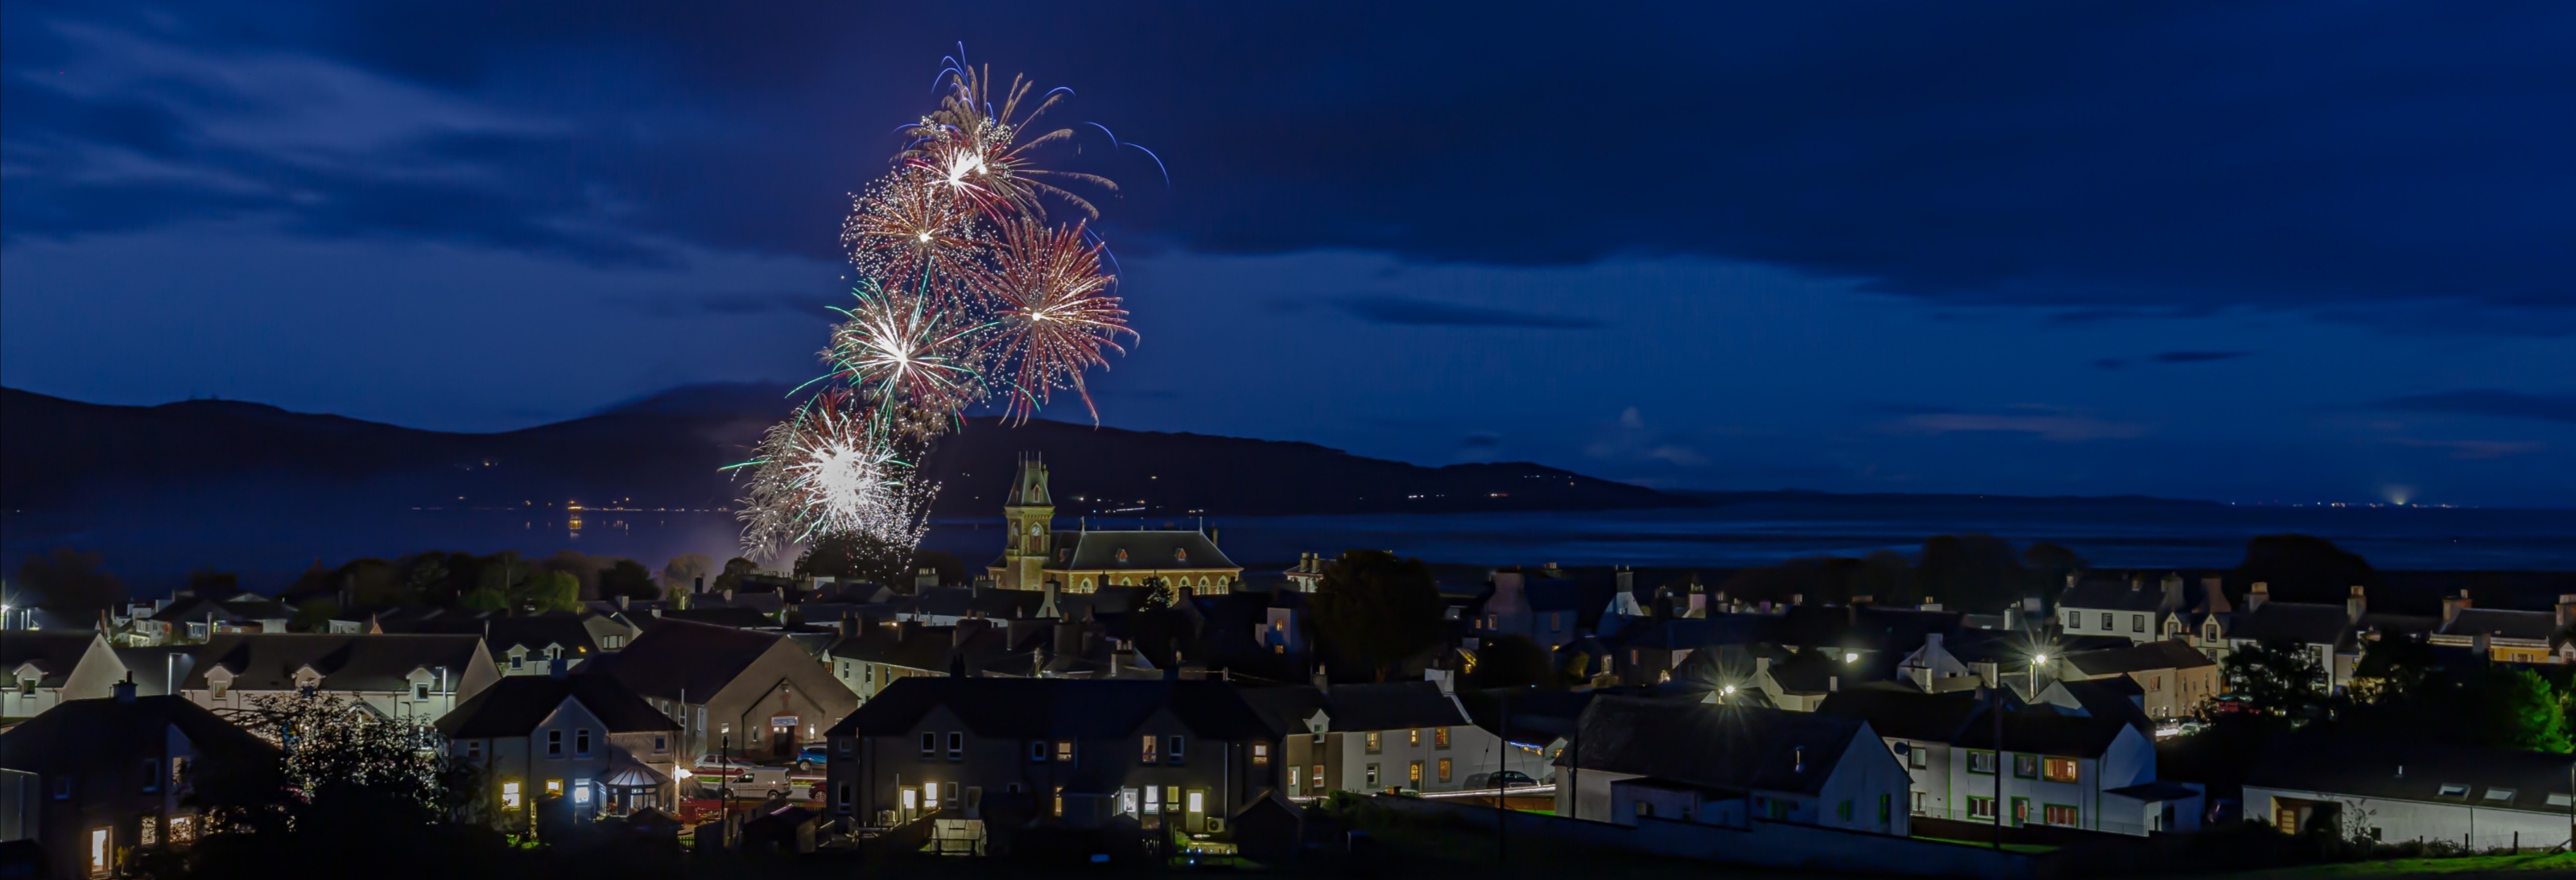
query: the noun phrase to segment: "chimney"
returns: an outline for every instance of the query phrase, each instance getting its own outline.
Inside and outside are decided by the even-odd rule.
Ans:
[[[130,671],[125,680],[113,685],[113,695],[115,700],[120,703],[132,703],[136,701],[137,695],[137,688]]]
[[[2225,613],[2231,610],[2223,593],[2223,577],[2218,575],[2209,575],[2202,578],[2202,605],[2198,610],[2216,613]]]
[[[2576,624],[2576,594],[2561,594],[2555,607],[2555,618],[2557,627],[2562,630]]]
[[[2133,574],[2129,581],[2129,588],[2133,593],[2142,591],[2143,585],[2143,576]]]
[[[2366,611],[2366,598],[2363,586],[2354,585],[2349,588],[2349,594],[2346,604],[2346,608],[2349,622],[2357,623],[2364,615]]]
[[[699,575],[695,577],[693,593],[704,593],[706,590],[705,575]]]
[[[2453,621],[2461,610],[2471,607],[2471,601],[2467,589],[2461,589],[2457,597],[2442,597],[2441,616],[2443,624],[2447,625]]]
[[[1049,579],[1044,582],[1042,603],[1036,614],[1041,618],[1063,618],[1058,601],[1061,585],[1058,580]]]
[[[1208,529],[1207,533],[1209,541],[1212,546],[1219,546],[1219,529],[1213,527]]]
[[[1633,595],[1633,572],[1625,566],[1620,566],[1615,572],[1614,576],[1615,586],[1619,593]]]
[[[2269,599],[2268,582],[2253,582],[2246,598],[2246,611],[2251,612],[2258,610]]]
[[[2184,609],[2184,579],[2177,573],[2169,573],[2162,582],[2163,594],[2162,606],[2158,610],[2168,612]]]

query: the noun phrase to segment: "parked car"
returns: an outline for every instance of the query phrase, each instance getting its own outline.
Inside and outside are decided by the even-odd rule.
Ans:
[[[1466,789],[1524,787],[1539,784],[1525,773],[1509,770],[1492,773],[1479,773],[1468,776],[1465,785]]]
[[[810,769],[823,766],[828,759],[826,743],[814,743],[803,746],[799,751],[795,760],[795,766],[800,770]]]
[[[699,756],[693,764],[693,770],[702,774],[714,772],[746,770],[758,766],[745,758],[710,753]]]

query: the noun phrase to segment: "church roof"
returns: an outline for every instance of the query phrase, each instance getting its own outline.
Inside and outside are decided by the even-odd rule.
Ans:
[[[1052,507],[1051,494],[1048,487],[1048,470],[1043,461],[1024,453],[1017,466],[1011,489],[1004,502],[1006,506],[1021,507]]]
[[[1059,539],[1069,539],[1073,545],[1067,561],[1049,563],[1048,568],[1078,571],[1098,571],[1180,569],[1240,569],[1204,533],[1194,530],[1168,531],[1082,531]]]

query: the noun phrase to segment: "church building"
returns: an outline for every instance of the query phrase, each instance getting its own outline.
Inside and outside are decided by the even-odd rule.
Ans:
[[[1141,586],[1151,577],[1177,588],[1186,586],[1199,595],[1231,592],[1240,581],[1242,569],[1225,556],[1209,533],[1199,530],[1091,530],[1079,527],[1072,533],[1056,532],[1046,464],[1036,456],[1021,458],[1004,506],[1008,536],[1002,555],[987,569],[995,584],[1005,588],[1039,590],[1052,580],[1065,592],[1093,592],[1104,586]]]

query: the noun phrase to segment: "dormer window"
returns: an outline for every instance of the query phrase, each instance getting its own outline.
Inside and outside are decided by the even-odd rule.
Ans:
[[[1128,552],[1123,548],[1119,548],[1115,553],[1115,560],[1120,563],[1125,563],[1129,561]]]
[[[1174,558],[1177,563],[1187,563],[1186,548],[1174,548]]]

